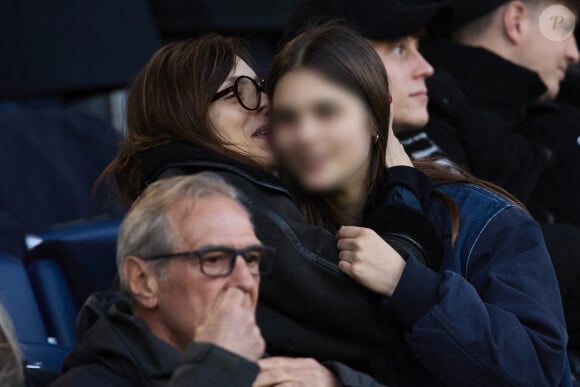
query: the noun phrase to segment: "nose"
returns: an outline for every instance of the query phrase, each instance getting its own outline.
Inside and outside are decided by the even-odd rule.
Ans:
[[[569,63],[574,64],[578,63],[580,60],[580,56],[579,49],[577,44],[577,40],[573,34],[569,40],[569,44],[567,52],[567,55]]]
[[[419,51],[415,51],[415,64],[414,68],[413,75],[415,79],[421,78],[425,79],[430,77],[434,74],[434,70],[430,63],[427,61]]]
[[[311,143],[317,139],[321,135],[320,131],[317,127],[316,121],[311,117],[303,117],[296,123],[295,130],[295,137],[302,145],[306,145]]]
[[[270,109],[271,106],[269,97],[265,92],[261,92],[260,102],[260,106],[259,107],[258,112],[263,113],[268,113]]]
[[[237,256],[234,268],[229,278],[229,285],[236,287],[244,291],[249,292],[254,289],[257,285],[259,276],[252,275],[244,259],[241,256]]]

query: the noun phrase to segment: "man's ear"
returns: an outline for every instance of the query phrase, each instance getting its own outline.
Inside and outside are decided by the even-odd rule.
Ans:
[[[528,7],[521,1],[511,1],[506,6],[503,13],[502,23],[505,35],[513,45],[518,45],[522,39],[527,26],[525,25],[530,15]]]
[[[125,260],[122,270],[129,291],[136,302],[143,307],[147,309],[154,309],[158,304],[158,280],[154,273],[150,268],[147,262],[135,256],[128,256]]]

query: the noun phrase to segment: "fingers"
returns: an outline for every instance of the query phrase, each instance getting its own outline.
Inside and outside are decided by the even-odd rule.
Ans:
[[[339,239],[337,242],[337,247],[339,251],[347,250],[351,251],[355,251],[359,249],[360,247],[360,240],[357,238],[342,238],[344,239]]]
[[[364,229],[360,227],[350,226],[341,226],[336,235],[337,239],[350,238],[355,238],[361,235],[361,231]]]
[[[338,268],[345,274],[352,278],[354,278],[353,271],[353,264],[347,261],[340,261],[338,264]]]
[[[258,361],[261,369],[260,373],[254,384],[254,387],[277,386],[331,386],[337,385],[336,377],[327,369],[315,360],[308,358],[289,358],[279,357],[275,358],[263,359]]]
[[[354,252],[346,250],[340,252],[338,257],[339,261],[339,262],[344,261],[348,262],[352,264],[353,262],[354,264],[357,259],[357,255]]]
[[[259,359],[258,363],[262,371],[273,368],[301,369],[315,366],[317,364],[316,360],[309,358],[299,358],[277,357],[269,357],[271,358]]]
[[[284,368],[277,367],[264,370],[261,370],[258,376],[254,382],[253,387],[265,387],[276,386],[282,383],[289,382],[291,381],[290,375],[286,372]]]

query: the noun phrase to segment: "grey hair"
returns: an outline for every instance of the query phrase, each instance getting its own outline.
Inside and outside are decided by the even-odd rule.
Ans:
[[[0,385],[9,387],[24,386],[24,373],[21,354],[15,336],[13,325],[8,314],[2,305],[0,303]]]
[[[127,256],[134,256],[144,259],[156,255],[164,254],[174,251],[175,236],[166,216],[166,209],[180,199],[196,199],[218,195],[224,196],[237,202],[244,211],[249,214],[244,205],[240,202],[236,189],[227,183],[219,176],[208,171],[193,175],[181,176],[162,179],[148,186],[143,193],[136,201],[121,225],[119,230],[116,255],[118,271],[122,290],[130,295],[123,272],[123,266]],[[165,277],[168,265],[168,259],[150,261],[150,266],[160,280]]]

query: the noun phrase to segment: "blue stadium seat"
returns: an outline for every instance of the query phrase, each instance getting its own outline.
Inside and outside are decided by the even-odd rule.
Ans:
[[[60,370],[63,361],[70,348],[53,344],[54,340],[49,336],[29,280],[27,272],[22,261],[18,257],[0,254],[0,301],[12,319],[16,335],[23,353],[26,364],[30,367],[48,369],[55,371]]]
[[[75,328],[76,316],[80,307],[92,292],[108,289],[113,285],[116,274],[116,261],[115,256],[117,235],[119,226],[119,221],[104,221],[98,222],[77,224],[50,230],[35,236],[41,243],[26,254],[25,259],[31,284],[36,296],[47,334],[53,338],[55,343],[68,347],[73,347],[77,341]]]
[[[79,224],[53,229],[37,235],[43,241],[25,255],[25,260],[29,266],[36,262],[48,260],[52,261],[61,269],[75,305],[80,306],[93,292],[111,288],[116,274],[116,262],[115,258],[117,234],[120,221],[103,221],[98,222]]]
[[[27,272],[21,260],[16,257],[0,254],[0,301],[12,319],[16,332],[17,337],[20,341],[33,342],[41,342],[45,343],[47,339],[47,333],[43,323],[41,313],[37,305],[36,299],[31,287]]]
[[[54,338],[57,343],[66,347],[72,347],[76,344],[75,325],[78,307],[73,298],[72,293],[61,269],[55,261],[51,260],[40,260],[32,263],[28,266],[28,272],[32,286],[38,301],[38,305],[44,320],[45,326],[49,335]]]

